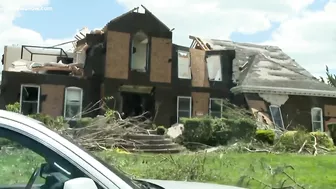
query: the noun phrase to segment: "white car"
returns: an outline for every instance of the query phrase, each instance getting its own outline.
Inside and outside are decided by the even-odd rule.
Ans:
[[[136,180],[128,177],[116,169],[74,143],[44,126],[41,122],[26,116],[8,111],[0,110],[0,138],[5,138],[19,143],[23,146],[35,152],[40,155],[45,159],[45,163],[35,169],[30,178],[27,184],[11,186],[0,186],[0,189],[89,189],[180,189],[239,189],[238,187],[204,183],[177,181],[151,180],[144,179],[142,180]],[[38,177],[43,177],[46,183],[40,184],[34,184]]]

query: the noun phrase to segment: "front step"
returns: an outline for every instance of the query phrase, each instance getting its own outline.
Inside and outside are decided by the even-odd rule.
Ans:
[[[126,135],[125,138],[135,140],[164,140],[166,137],[163,135],[156,135],[140,134],[128,134],[130,135]]]

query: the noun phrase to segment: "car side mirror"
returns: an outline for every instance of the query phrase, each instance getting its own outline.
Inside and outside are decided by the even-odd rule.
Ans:
[[[71,179],[65,182],[64,185],[63,189],[98,189],[95,183],[92,179],[84,177],[80,177],[80,178]]]

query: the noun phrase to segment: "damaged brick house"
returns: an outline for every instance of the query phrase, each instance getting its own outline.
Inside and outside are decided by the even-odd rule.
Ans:
[[[212,63],[207,64],[213,67],[208,72],[199,52],[193,49],[172,44],[172,31],[144,7],[144,13],[138,12],[139,8],[134,9],[110,21],[101,31],[84,34],[85,38],[77,40],[75,52],[66,52],[60,48],[50,48],[30,46],[14,47],[5,47],[4,60],[3,82],[1,96],[3,101],[2,108],[7,104],[20,101],[21,110],[24,114],[43,113],[55,116],[63,116],[67,119],[75,119],[84,116],[94,116],[102,112],[96,110],[84,115],[80,114],[87,107],[107,96],[113,96],[114,100],[107,102],[110,107],[126,115],[137,115],[144,111],[150,112],[150,117],[158,125],[168,126],[178,122],[181,117],[199,116],[208,114],[220,116],[221,108],[216,101],[220,101],[225,98],[230,98],[231,94],[229,90],[232,86],[231,77],[231,63],[234,58],[234,51],[222,51],[207,53]]]
[[[272,122],[281,127],[288,127],[301,125],[312,131],[326,131],[328,122],[336,122],[336,88],[321,82],[287,55],[279,48],[275,46],[267,46],[244,43],[238,43],[229,41],[210,39],[202,39],[191,36],[193,40],[192,48],[199,49],[201,55],[201,51],[208,52],[226,50],[235,50],[235,58],[232,63],[232,80],[236,86],[231,88],[231,92],[235,94],[243,95],[248,106],[259,118],[270,124]],[[205,59],[203,56],[199,58]]]
[[[181,117],[201,116],[209,114],[213,116],[221,116],[222,107],[220,102],[224,99],[228,99],[238,105],[248,105],[251,109],[269,122],[274,122],[283,127],[289,123],[306,125],[310,130],[323,129],[326,122],[331,121],[336,117],[336,90],[315,80],[309,73],[292,60],[278,48],[248,44],[243,44],[217,40],[208,40],[192,37],[193,41],[190,48],[177,45],[172,42],[172,31],[144,7],[144,13],[139,12],[138,7],[112,20],[101,30],[90,33],[87,31],[77,37],[75,52],[65,52],[62,48],[29,46],[15,47],[5,47],[3,63],[4,67],[0,99],[1,108],[8,104],[20,101],[21,111],[25,114],[36,113],[43,113],[55,116],[63,116],[67,119],[75,119],[85,116],[95,116],[103,112],[95,109],[98,105],[92,106],[101,99],[108,96],[115,97],[107,103],[111,108],[120,111],[126,116],[137,115],[144,111],[151,112],[147,115],[158,125],[169,126],[178,122]],[[95,110],[88,111],[88,106]],[[85,110],[86,114],[80,114]]]

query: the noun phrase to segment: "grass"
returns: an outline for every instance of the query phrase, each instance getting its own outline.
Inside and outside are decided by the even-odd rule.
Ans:
[[[274,168],[272,172],[279,171],[281,166],[286,165],[292,165],[296,170],[289,170],[287,173],[293,176],[296,182],[304,185],[304,188],[321,188],[328,189],[336,188],[336,163],[334,155],[323,155],[315,157],[311,156],[288,154],[275,155],[273,154],[249,153],[240,154],[236,153],[222,154],[218,153],[206,154],[196,154],[172,155],[122,154],[108,151],[98,153],[105,161],[118,167],[126,173],[139,178],[165,179],[180,180],[191,180],[224,184],[236,185],[242,175],[248,175],[254,178],[274,186],[285,178],[282,173],[274,178],[269,172],[262,168],[268,165]],[[41,158],[26,151],[0,151],[0,170],[1,174],[0,179],[0,184],[26,183],[33,171],[41,162]],[[249,188],[264,188],[255,181],[252,181]],[[288,181],[289,186],[291,181]]]

